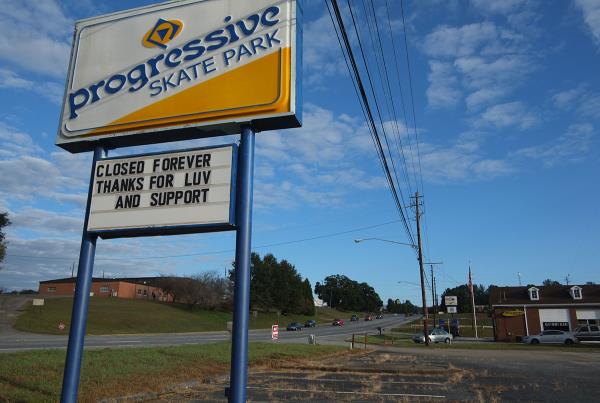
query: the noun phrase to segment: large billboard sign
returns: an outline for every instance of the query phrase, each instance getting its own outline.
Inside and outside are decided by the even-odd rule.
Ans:
[[[88,151],[99,141],[109,147],[118,147],[238,133],[241,125],[251,122],[256,131],[297,127],[301,124],[301,9],[296,0],[262,0],[242,1],[220,0],[186,0],[168,2],[79,21],[76,25],[60,125],[56,144],[72,152]]]
[[[88,230],[104,238],[128,236],[177,234],[232,229],[235,222],[235,167],[237,159],[237,145],[230,145],[208,148],[202,148],[166,153],[161,153],[103,159],[97,162],[94,171]]]

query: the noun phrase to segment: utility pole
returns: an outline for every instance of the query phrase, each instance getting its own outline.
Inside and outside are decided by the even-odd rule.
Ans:
[[[417,227],[418,249],[418,257],[420,269],[420,276],[421,288],[423,311],[424,317],[423,321],[424,331],[424,337],[425,345],[429,347],[428,316],[428,311],[427,307],[425,286],[424,279],[424,274],[423,261],[422,250],[421,233],[420,224],[419,201],[419,195],[418,190],[415,194],[416,222]]]
[[[430,265],[431,273],[432,299],[432,306],[434,311],[433,314],[433,325],[435,328],[437,321],[437,312],[438,310],[436,306],[436,302],[435,295],[436,295],[435,280],[434,274],[433,265]]]
[[[434,311],[433,314],[433,319],[434,327],[436,326],[437,320],[438,307],[436,287],[434,272],[434,265],[439,265],[444,263],[442,262],[428,262],[424,263],[430,265],[431,273],[431,284],[432,302],[432,306]]]

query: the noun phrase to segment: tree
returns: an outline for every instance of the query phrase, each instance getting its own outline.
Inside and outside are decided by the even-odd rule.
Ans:
[[[471,312],[472,308],[471,301],[471,296],[468,284],[464,284],[444,291],[441,296],[441,305],[444,310],[445,308],[445,302],[444,298],[446,295],[453,296],[457,296],[458,302],[457,311],[460,313]],[[489,291],[491,286],[486,287],[482,285],[478,285],[474,284],[473,287],[475,305],[489,305]]]
[[[415,313],[418,311],[417,307],[408,300],[402,302],[398,299],[394,300],[388,298],[387,307],[387,311],[390,313],[404,314]]]
[[[11,224],[11,223],[8,217],[8,213],[6,212],[2,212],[4,213],[0,213],[0,263],[2,263],[5,257],[7,246],[7,242],[5,239],[5,234],[3,230],[6,227]]]
[[[157,285],[162,289],[164,293],[171,296],[174,302],[185,304],[190,310],[196,307],[209,310],[230,308],[231,304],[231,283],[226,279],[219,277],[216,272],[206,272],[198,275],[183,277],[167,276],[163,276],[159,281]]]
[[[542,286],[560,286],[561,284],[560,282],[553,280],[549,279],[545,279],[542,284]]]
[[[371,312],[378,311],[383,306],[383,302],[375,291],[373,287],[366,283],[359,283],[343,275],[332,275],[325,278],[324,283],[317,282],[315,285],[315,294],[333,308],[338,308],[346,310],[367,311]]]
[[[251,256],[250,281],[250,304],[253,309],[276,310],[283,314],[296,313],[311,315],[315,312],[310,283],[307,278],[304,282],[294,266],[285,259],[280,261],[271,254],[267,254],[263,257],[253,252]],[[230,280],[235,280],[235,266],[229,273]]]

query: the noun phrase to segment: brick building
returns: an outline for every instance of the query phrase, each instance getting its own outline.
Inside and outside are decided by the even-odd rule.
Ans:
[[[600,324],[600,285],[559,285],[561,286],[499,287],[491,287],[490,292],[490,301],[494,330],[494,341],[520,341],[522,336],[539,334],[543,330],[557,330],[574,331],[579,325],[590,324]]]
[[[147,299],[159,301],[171,301],[170,295],[167,295],[159,286],[160,277],[142,277],[138,278],[93,278],[91,290],[94,296],[103,297],[113,297],[129,299]],[[40,296],[73,296],[75,291],[76,277],[67,278],[43,281],[40,282],[38,292]]]

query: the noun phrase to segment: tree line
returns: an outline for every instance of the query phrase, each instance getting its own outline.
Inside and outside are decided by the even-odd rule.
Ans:
[[[273,254],[267,254],[263,257],[253,252],[251,256],[250,279],[250,299],[251,309],[256,310],[277,311],[283,314],[292,314],[315,315],[314,301],[310,281],[302,278],[293,264],[284,259],[279,261]],[[234,282],[235,276],[235,266],[229,273],[229,279]]]
[[[372,286],[364,282],[360,283],[351,279],[344,275],[330,275],[324,279],[324,283],[316,282],[314,291],[317,296],[331,307],[343,310],[350,310],[368,312],[380,311],[383,305],[382,300]]]

